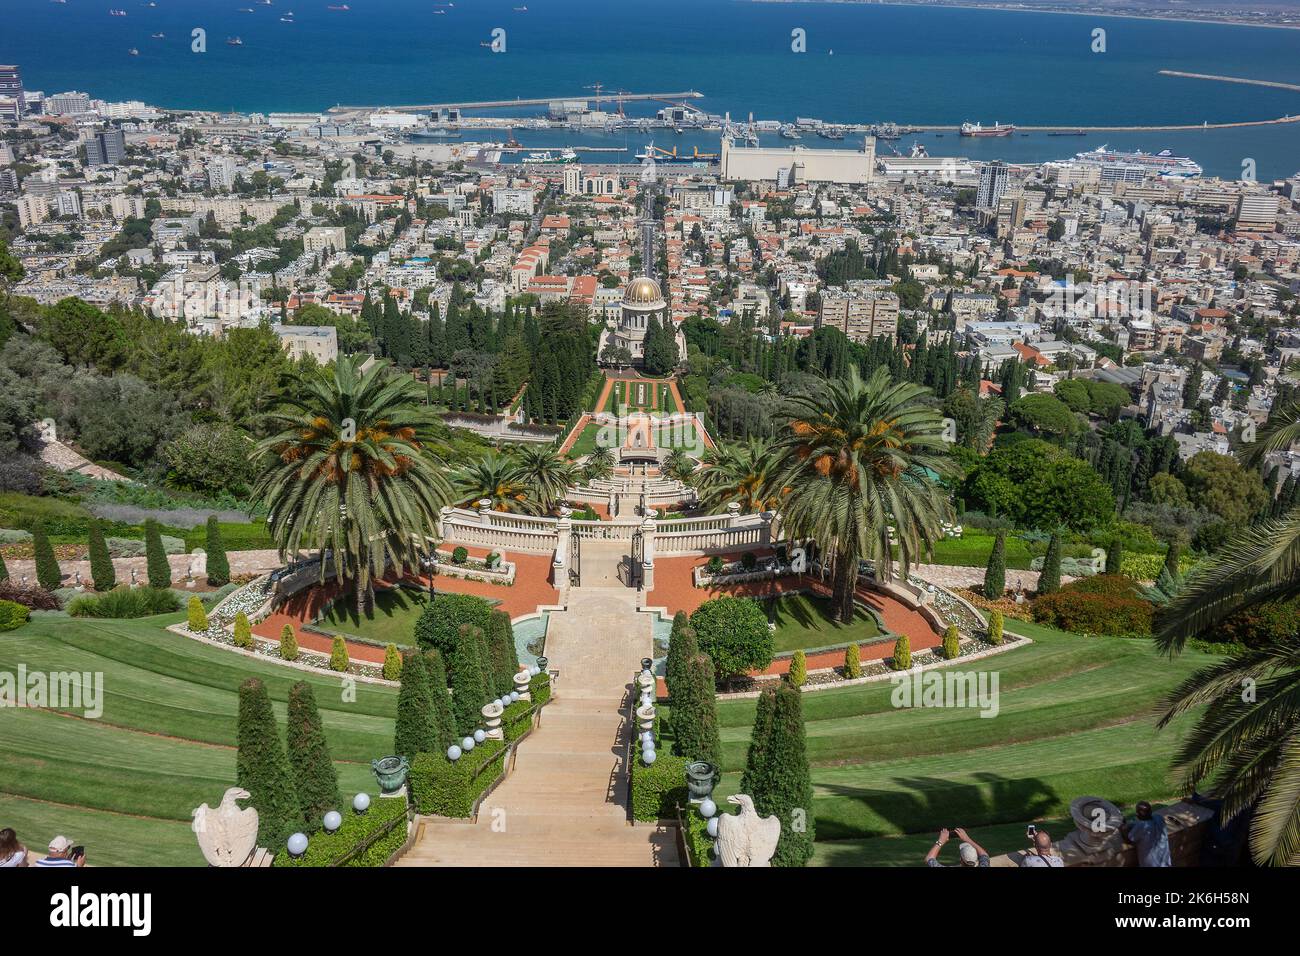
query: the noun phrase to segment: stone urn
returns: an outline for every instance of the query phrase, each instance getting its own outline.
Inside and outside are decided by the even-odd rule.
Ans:
[[[656,712],[655,708],[653,704],[648,704],[637,709],[636,714],[638,722],[638,727],[640,732],[650,731],[653,732],[655,724]]]
[[[689,799],[693,802],[701,802],[709,796],[714,788],[717,769],[712,763],[705,761],[693,761],[687,765],[685,772]]]
[[[653,695],[656,688],[656,680],[653,674],[643,670],[638,676],[637,680],[641,693]]]
[[[532,700],[529,692],[531,677],[527,670],[522,670],[513,675],[513,681],[520,700]]]
[[[540,673],[544,675],[548,673],[549,659],[543,656],[537,658],[537,663]]]
[[[502,716],[504,709],[499,702],[493,701],[484,706],[481,710],[485,723],[487,737],[491,739],[504,739],[504,734],[502,726]]]
[[[406,782],[409,770],[409,762],[406,757],[388,756],[372,761],[372,770],[381,789],[381,795],[385,797],[394,797],[400,794]]]
[[[1119,829],[1125,817],[1117,806],[1101,797],[1083,796],[1073,800],[1070,805],[1071,816],[1077,829],[1063,838],[1058,844],[1058,848],[1062,853],[1071,850],[1087,857],[1110,853],[1121,839]]]

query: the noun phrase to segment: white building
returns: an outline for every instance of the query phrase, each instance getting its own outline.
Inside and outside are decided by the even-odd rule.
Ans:
[[[502,187],[492,190],[493,210],[495,214],[515,214],[533,216],[535,209],[535,197],[532,189],[506,188]]]
[[[769,181],[774,182],[784,179],[789,183],[816,182],[856,185],[868,184],[872,181],[875,163],[875,137],[867,136],[862,149],[827,149],[798,146],[781,148],[765,147],[736,147],[730,137],[723,137],[721,145],[721,178],[725,180]]]

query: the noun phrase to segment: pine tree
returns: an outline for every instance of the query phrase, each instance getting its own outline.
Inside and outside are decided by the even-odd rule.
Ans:
[[[807,682],[807,673],[806,654],[801,648],[800,650],[796,650],[792,658],[791,665],[788,676],[790,684],[796,687],[801,687]]]
[[[101,592],[112,590],[116,583],[115,571],[101,524],[98,520],[92,519],[89,525],[89,557],[92,581],[95,590]]]
[[[949,625],[945,631],[942,642],[942,652],[945,659],[950,660],[956,659],[960,654],[960,648],[959,633],[956,625]]]
[[[470,735],[481,723],[481,708],[486,702],[484,690],[485,685],[480,648],[481,629],[470,626],[464,626],[452,656],[452,708],[454,730],[457,735],[463,736]]]
[[[1053,533],[1050,538],[1038,582],[1037,591],[1039,595],[1053,593],[1061,587],[1061,556],[1062,548],[1061,537],[1059,533]]]
[[[251,628],[246,614],[242,610],[236,614],[233,624],[233,642],[236,647],[247,649],[252,649],[254,645],[251,633]]]
[[[1005,531],[999,530],[996,534],[995,540],[986,571],[983,589],[984,596],[991,600],[1001,599],[1005,593]]]
[[[416,754],[441,751],[439,742],[435,735],[429,691],[429,683],[423,655],[414,651],[406,654],[403,661],[397,707],[394,736],[394,754],[413,760]]]
[[[150,586],[159,589],[169,588],[171,584],[171,570],[167,555],[162,542],[159,527],[155,521],[148,519],[144,524],[147,566],[147,577]]]
[[[1121,539],[1117,536],[1111,540],[1111,546],[1107,551],[1104,570],[1107,575],[1118,575],[1122,573],[1122,564],[1123,560],[1122,545]]]
[[[429,650],[424,653],[425,668],[427,673],[431,703],[431,712],[436,742],[440,744],[449,743],[455,736],[455,724],[452,712],[446,670],[441,653],[436,650]]]
[[[43,524],[37,524],[33,532],[33,545],[37,580],[42,588],[52,591],[58,589],[61,585],[61,573],[59,565]]]
[[[716,682],[712,659],[705,653],[696,653],[686,663],[686,688],[683,699],[674,708],[674,746],[679,755],[693,761],[706,761],[720,768],[721,749],[716,710]]]
[[[776,698],[776,684],[768,684],[761,691],[756,703],[755,719],[751,732],[745,767],[743,772],[739,791],[752,796],[761,784],[766,764],[766,758]]]
[[[330,668],[337,672],[347,672],[350,661],[345,639],[336,634],[333,638],[330,660]]]
[[[321,826],[322,816],[330,810],[337,809],[341,804],[336,771],[330,755],[320,716],[311,686],[305,681],[298,681],[290,687],[286,730],[288,762],[292,771],[303,824],[307,832],[313,832]]]
[[[899,671],[910,669],[912,665],[910,646],[910,639],[906,634],[902,634],[898,638],[894,646],[892,657],[894,670]]]
[[[385,649],[385,657],[382,669],[382,675],[386,680],[395,681],[399,679],[402,671],[402,659],[395,644],[389,643]]]
[[[279,848],[299,826],[301,813],[289,764],[279,736],[269,695],[263,681],[250,677],[240,686],[237,743],[236,784],[250,794],[248,803],[257,810],[259,819],[258,843],[268,848]]]
[[[207,583],[213,587],[222,587],[230,582],[230,571],[228,559],[223,543],[217,516],[215,514],[208,517],[206,527],[206,557]]]
[[[280,658],[287,661],[296,661],[299,655],[299,649],[296,638],[296,633],[292,625],[286,623],[282,629],[279,646]]]
[[[845,662],[844,666],[845,676],[848,679],[856,679],[862,676],[859,645],[854,641],[847,646],[845,652]]]
[[[753,793],[755,808],[761,816],[775,815],[781,820],[781,837],[771,862],[773,866],[793,867],[806,865],[813,853],[814,829],[812,782],[807,757],[801,692],[789,683],[783,682],[777,687],[761,777]]]

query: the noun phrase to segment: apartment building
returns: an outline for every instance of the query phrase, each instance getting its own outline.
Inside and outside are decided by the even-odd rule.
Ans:
[[[855,342],[869,342],[881,336],[893,338],[897,335],[899,312],[899,297],[892,292],[877,290],[852,294],[837,293],[828,290],[822,294],[818,320],[819,327],[835,327]]]

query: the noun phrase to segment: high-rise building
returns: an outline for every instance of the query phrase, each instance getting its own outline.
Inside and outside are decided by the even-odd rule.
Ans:
[[[49,215],[49,209],[47,201],[41,196],[29,194],[21,197],[16,204],[20,227],[26,229],[33,225],[37,225],[46,221]]]
[[[61,217],[67,216],[80,218],[82,214],[82,206],[80,194],[74,190],[65,190],[56,196],[56,207],[57,215]]]
[[[986,163],[982,163],[979,172],[979,180],[976,199],[977,208],[984,210],[996,210],[999,201],[1006,190],[1009,180],[1009,169],[1003,161],[993,161]]]
[[[0,100],[12,100],[16,102],[19,116],[26,111],[25,93],[23,87],[20,71],[18,65],[0,65]]]
[[[855,342],[868,343],[881,336],[893,339],[897,335],[900,301],[894,292],[879,290],[871,290],[864,293],[845,294],[828,290],[822,294],[819,316],[819,326],[835,327]]]
[[[124,134],[120,129],[110,128],[94,134],[86,140],[87,157],[86,166],[91,167],[105,165],[117,165],[126,157],[126,147]]]
[[[225,156],[213,157],[207,167],[207,172],[209,187],[215,190],[233,188],[238,167],[236,162],[233,158]]]
[[[88,94],[75,91],[70,91],[49,96],[45,98],[44,112],[48,115],[73,115],[92,112],[93,108]]]
[[[1237,230],[1265,230],[1270,231],[1276,228],[1279,211],[1278,196],[1270,192],[1244,193],[1238,199],[1235,218]]]

